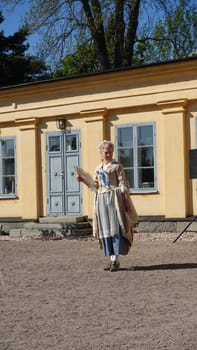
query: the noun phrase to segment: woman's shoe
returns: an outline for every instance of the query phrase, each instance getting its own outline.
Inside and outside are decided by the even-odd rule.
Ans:
[[[118,271],[120,266],[120,263],[117,261],[115,261],[111,263],[110,271],[115,272],[113,271]]]

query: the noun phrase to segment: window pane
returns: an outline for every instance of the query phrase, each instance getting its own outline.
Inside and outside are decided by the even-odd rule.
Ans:
[[[76,135],[68,135],[70,136],[66,136],[66,151],[76,151],[77,149],[77,139]]]
[[[140,169],[139,167],[138,172],[138,184],[139,188],[153,188],[154,186],[154,168],[144,168]]]
[[[60,136],[52,136],[50,137],[49,138],[49,152],[60,152]]]
[[[118,147],[128,147],[133,145],[133,128],[131,127],[125,128],[125,127],[123,128],[119,128],[118,131]]]
[[[125,169],[125,173],[126,177],[129,182],[130,188],[133,188],[134,186],[134,173],[133,169]]]
[[[118,159],[121,164],[125,167],[133,167],[133,149],[119,149],[118,152]]]
[[[10,159],[10,158],[6,159],[3,159],[2,164],[2,175],[14,175],[15,173],[15,166],[14,162],[15,163],[13,158]]]
[[[137,141],[138,145],[153,145],[153,129],[152,125],[149,125],[145,126],[138,126],[137,131]]]
[[[3,177],[3,194],[6,194],[15,193],[15,178],[13,177]]]
[[[154,164],[153,147],[142,147],[138,148],[138,166],[153,166]]]
[[[2,157],[13,157],[14,155],[14,140],[10,140],[12,139],[8,140],[2,140]]]

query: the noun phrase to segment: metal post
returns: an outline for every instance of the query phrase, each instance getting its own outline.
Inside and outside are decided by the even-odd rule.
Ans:
[[[190,222],[188,222],[190,223],[186,225],[186,226],[182,231],[176,238],[173,242],[174,243],[179,239],[186,230],[192,223],[194,220],[195,222],[195,220],[197,217],[197,216],[194,216]]]

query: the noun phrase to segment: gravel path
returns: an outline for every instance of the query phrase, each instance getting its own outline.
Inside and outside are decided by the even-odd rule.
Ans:
[[[98,245],[92,238],[53,240],[46,241],[27,239],[12,240],[1,236],[0,247],[0,350],[135,350],[196,350],[197,338],[197,234],[187,233],[173,245],[176,234],[137,234],[132,248],[128,256],[121,257],[121,269],[117,272],[103,271],[103,267],[106,262]]]

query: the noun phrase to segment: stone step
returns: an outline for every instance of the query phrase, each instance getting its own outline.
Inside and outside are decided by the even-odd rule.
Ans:
[[[87,222],[88,220],[88,216],[49,216],[45,217],[40,217],[39,219],[39,223],[45,224],[58,223],[72,223]]]
[[[87,216],[82,216],[80,217],[58,217],[42,218],[38,222],[34,222],[12,223],[6,223],[0,224],[0,235],[8,235],[12,237],[24,237],[26,236],[47,238],[56,237],[65,237],[74,235],[75,236],[84,236],[92,234],[92,227],[89,221]]]
[[[76,236],[87,236],[92,234],[92,228],[90,227],[91,228],[79,229],[75,228],[61,229],[35,229],[31,230],[27,229],[11,229],[9,233],[10,238],[11,237],[25,237],[40,238],[47,239],[54,238],[58,238],[60,239],[65,237]]]
[[[85,229],[74,229],[71,234],[71,235],[78,236],[87,236],[92,234],[92,228],[89,228]]]

